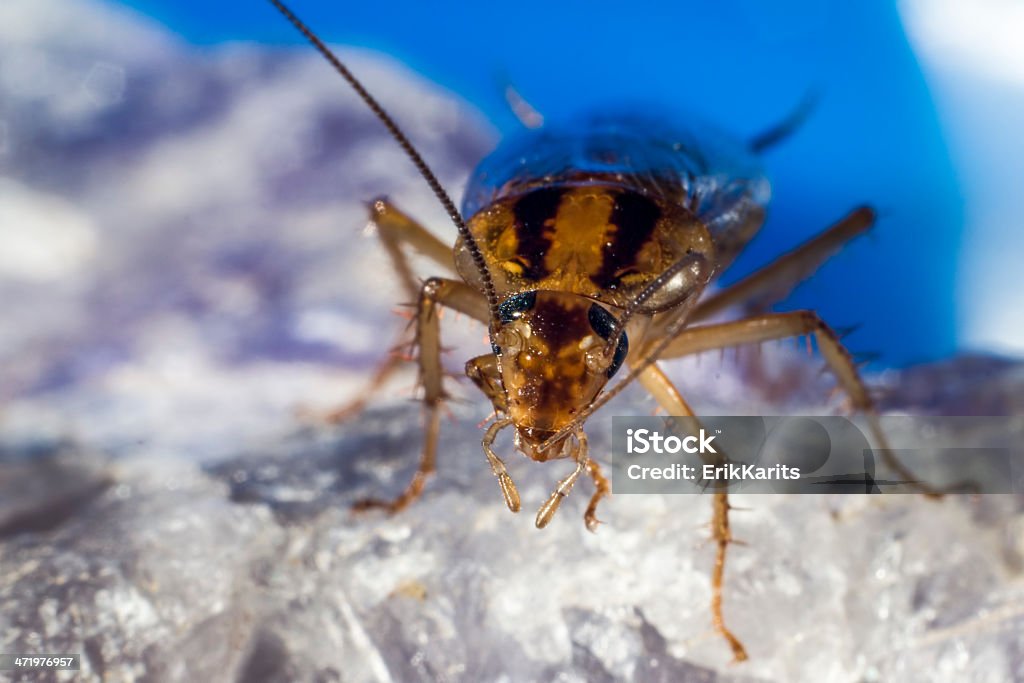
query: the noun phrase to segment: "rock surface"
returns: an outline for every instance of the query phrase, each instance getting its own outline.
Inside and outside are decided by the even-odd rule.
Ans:
[[[53,675],[54,680],[159,681],[1024,681],[1024,516],[1020,499],[1011,496],[951,497],[936,503],[915,497],[736,496],[735,534],[748,545],[732,547],[727,574],[726,615],[751,652],[751,662],[735,666],[709,624],[709,501],[699,496],[618,496],[606,502],[598,534],[587,533],[580,519],[589,489],[582,483],[546,531],[533,529],[532,514],[510,515],[479,448],[484,407],[468,386],[441,434],[440,471],[419,503],[395,517],[353,516],[348,507],[362,495],[397,493],[409,478],[419,449],[419,410],[399,380],[360,419],[336,428],[295,418],[297,407],[320,408],[357,394],[370,366],[404,326],[390,313],[401,296],[380,277],[388,265],[373,240],[359,233],[366,221],[361,201],[386,191],[449,238],[443,214],[391,142],[313,54],[241,47],[201,54],[111,8],[85,1],[9,0],[0,7],[0,118],[4,135],[0,160],[0,529],[0,652],[81,652],[83,671]],[[670,370],[705,413],[826,411],[827,382],[804,355],[768,346],[761,357],[676,363]],[[449,186],[456,187],[491,139],[482,125],[450,99],[391,64],[350,52],[350,60],[400,118]],[[888,389],[885,409],[947,414],[1020,415],[1024,400],[1024,365],[1009,360],[965,358],[875,378]],[[566,466],[509,459],[528,512],[540,505]],[[445,321],[455,338],[451,366],[483,346],[479,328]],[[653,406],[638,392],[627,392],[606,415],[646,412]],[[609,419],[597,416],[588,424],[595,452],[607,447]]]
[[[712,548],[704,542],[710,502],[702,496],[620,496],[607,502],[598,534],[588,533],[580,520],[587,496],[577,490],[548,530],[536,531],[530,515],[511,516],[479,451],[479,431],[464,409],[442,437],[441,472],[421,502],[395,517],[352,515],[348,505],[364,494],[398,491],[409,475],[416,448],[416,408],[398,406],[370,411],[357,423],[336,429],[306,428],[255,450],[203,465],[170,457],[127,457],[84,475],[87,452],[46,454],[4,469],[3,545],[0,551],[0,627],[6,651],[83,652],[86,680],[423,680],[716,681],[1021,680],[1024,621],[1024,517],[1019,500],[1010,496],[950,497],[937,503],[918,497],[735,496],[734,533],[748,545],[733,547],[727,569],[727,615],[751,652],[751,662],[730,666],[727,647],[711,634],[708,607]],[[512,464],[528,511],[542,501],[565,465],[529,466],[516,459]],[[9,496],[33,482],[60,482],[75,479],[79,486],[54,494],[73,508],[54,520],[52,499],[9,512]]]

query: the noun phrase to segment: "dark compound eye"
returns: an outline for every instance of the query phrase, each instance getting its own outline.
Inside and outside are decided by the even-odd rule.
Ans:
[[[589,311],[589,321],[592,328],[601,338],[607,341],[615,330],[617,325],[615,320],[609,312],[598,304],[593,304]],[[606,373],[610,379],[621,366],[625,359],[628,352],[628,341],[627,336],[624,331],[620,337],[612,362]]]
[[[536,291],[531,291],[513,295],[504,301],[499,307],[499,315],[502,323],[509,323],[520,317],[522,313],[530,310],[534,307],[537,295]]]
[[[537,295],[536,291],[531,291],[513,295],[500,304],[498,311],[500,320],[503,324],[507,324],[521,317],[523,313],[530,310],[534,307]],[[501,350],[492,340],[491,345],[494,355],[501,355]]]

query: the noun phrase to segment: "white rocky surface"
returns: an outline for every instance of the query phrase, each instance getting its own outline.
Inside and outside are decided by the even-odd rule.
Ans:
[[[1024,515],[1019,497],[974,498],[737,496],[734,533],[748,544],[732,548],[727,576],[726,615],[751,652],[751,661],[736,666],[709,626],[709,501],[698,496],[619,496],[606,502],[598,534],[587,533],[580,518],[589,488],[582,483],[548,530],[507,512],[478,445],[486,409],[465,385],[442,434],[439,474],[418,504],[396,517],[354,516],[347,507],[358,497],[401,489],[418,452],[418,411],[401,379],[360,420],[334,429],[301,421],[297,407],[326,407],[351,395],[403,325],[391,312],[400,298],[366,225],[362,201],[385,192],[450,238],[442,213],[395,146],[313,53],[240,47],[204,52],[188,49],[124,12],[80,0],[6,0],[0,11],[0,405],[0,652],[82,652],[81,681],[1024,681]],[[785,347],[766,347],[762,356],[720,361],[716,354],[671,368],[705,413],[831,411],[816,365]],[[449,185],[455,188],[494,137],[453,99],[382,59],[348,53],[354,67],[394,111]],[[946,414],[1024,414],[1024,365],[995,359],[963,358],[874,379],[887,387],[886,409]],[[565,466],[514,461],[527,510],[539,505]],[[458,336],[452,366],[483,345],[480,330],[463,321],[446,326]],[[635,391],[606,414],[650,411],[652,407]],[[609,419],[590,421],[596,453],[608,439]]]

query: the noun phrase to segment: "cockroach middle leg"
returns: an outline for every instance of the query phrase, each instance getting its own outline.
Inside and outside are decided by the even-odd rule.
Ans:
[[[424,443],[418,468],[410,482],[402,493],[392,500],[387,500],[372,498],[367,498],[356,501],[353,505],[353,511],[366,511],[376,509],[382,509],[391,514],[399,512],[420,497],[427,480],[436,470],[436,454],[440,423],[439,404],[426,405],[426,419]]]
[[[655,399],[659,405],[671,415],[688,416],[693,416],[694,412],[671,381],[660,367],[656,364],[651,364],[637,377],[640,383]]]
[[[766,314],[735,321],[685,329],[664,349],[660,358],[674,358],[719,349],[807,335],[813,336],[824,359],[838,381],[840,387],[849,398],[854,409],[861,412],[867,417],[872,436],[883,459],[892,470],[921,493],[935,498],[941,493],[920,482],[893,456],[884,433],[880,426],[874,404],[851,356],[834,331],[814,311],[797,311],[795,312]]]
[[[487,320],[486,304],[479,292],[460,281],[432,277],[426,281],[421,288],[416,309],[416,333],[415,344],[426,413],[426,429],[423,449],[418,470],[402,494],[393,500],[365,499],[354,504],[357,511],[381,508],[395,514],[420,496],[427,479],[435,470],[437,443],[439,428],[440,408],[446,396],[443,386],[444,374],[441,355],[439,307],[444,306],[476,317],[481,314]]]
[[[714,492],[713,511],[711,524],[712,538],[716,546],[716,557],[711,579],[712,587],[711,609],[713,626],[716,632],[728,642],[736,661],[743,661],[749,658],[743,645],[726,625],[723,613],[723,592],[726,558],[728,546],[734,542],[730,529],[729,518],[730,507],[726,490]],[[638,380],[642,385],[670,415],[688,417],[694,417],[693,411],[677,389],[657,364],[651,364],[640,373]]]

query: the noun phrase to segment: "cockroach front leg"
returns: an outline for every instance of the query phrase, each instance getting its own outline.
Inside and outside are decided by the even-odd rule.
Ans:
[[[391,513],[396,513],[420,496],[427,479],[435,470],[437,443],[440,424],[440,407],[446,397],[443,387],[443,369],[441,358],[439,307],[443,306],[469,314],[486,311],[486,303],[478,292],[460,281],[432,277],[423,284],[418,299],[415,324],[416,332],[415,344],[426,415],[425,441],[418,469],[405,491],[394,500],[366,499],[357,502],[354,507],[358,510],[378,509],[382,508]]]
[[[410,250],[424,255],[448,273],[455,275],[452,247],[444,243],[421,224],[400,210],[386,198],[377,198],[368,203],[369,218],[399,282],[410,303],[417,300],[421,287],[412,269],[409,259]],[[339,423],[358,415],[365,407],[368,401],[407,360],[402,354],[391,352],[375,369],[366,385],[353,400],[326,413],[322,419],[332,423]],[[482,321],[487,322],[486,303],[469,314]],[[397,348],[403,347],[406,339],[404,331],[393,344]]]
[[[611,487],[610,483],[603,473],[598,463],[593,460],[588,460],[587,465],[587,470],[594,483],[595,491],[590,500],[584,515],[585,526],[592,532],[596,532],[598,527],[602,522],[596,516],[597,507],[600,501],[611,494]]]
[[[713,513],[711,523],[712,539],[716,545],[716,557],[712,575],[712,595],[711,604],[712,620],[715,631],[727,641],[737,662],[745,660],[749,657],[743,645],[726,625],[723,613],[723,590],[726,559],[728,546],[734,542],[730,529],[729,516],[730,507],[727,490],[714,492]],[[637,378],[669,415],[693,417],[693,411],[672,383],[657,364],[651,364]]]
[[[734,540],[730,530],[729,513],[732,508],[729,503],[727,491],[717,491],[714,493],[713,514],[711,523],[712,539],[716,545],[716,558],[712,574],[712,594],[711,607],[714,629],[728,642],[736,662],[748,659],[744,646],[726,625],[722,610],[724,577],[727,548]]]

